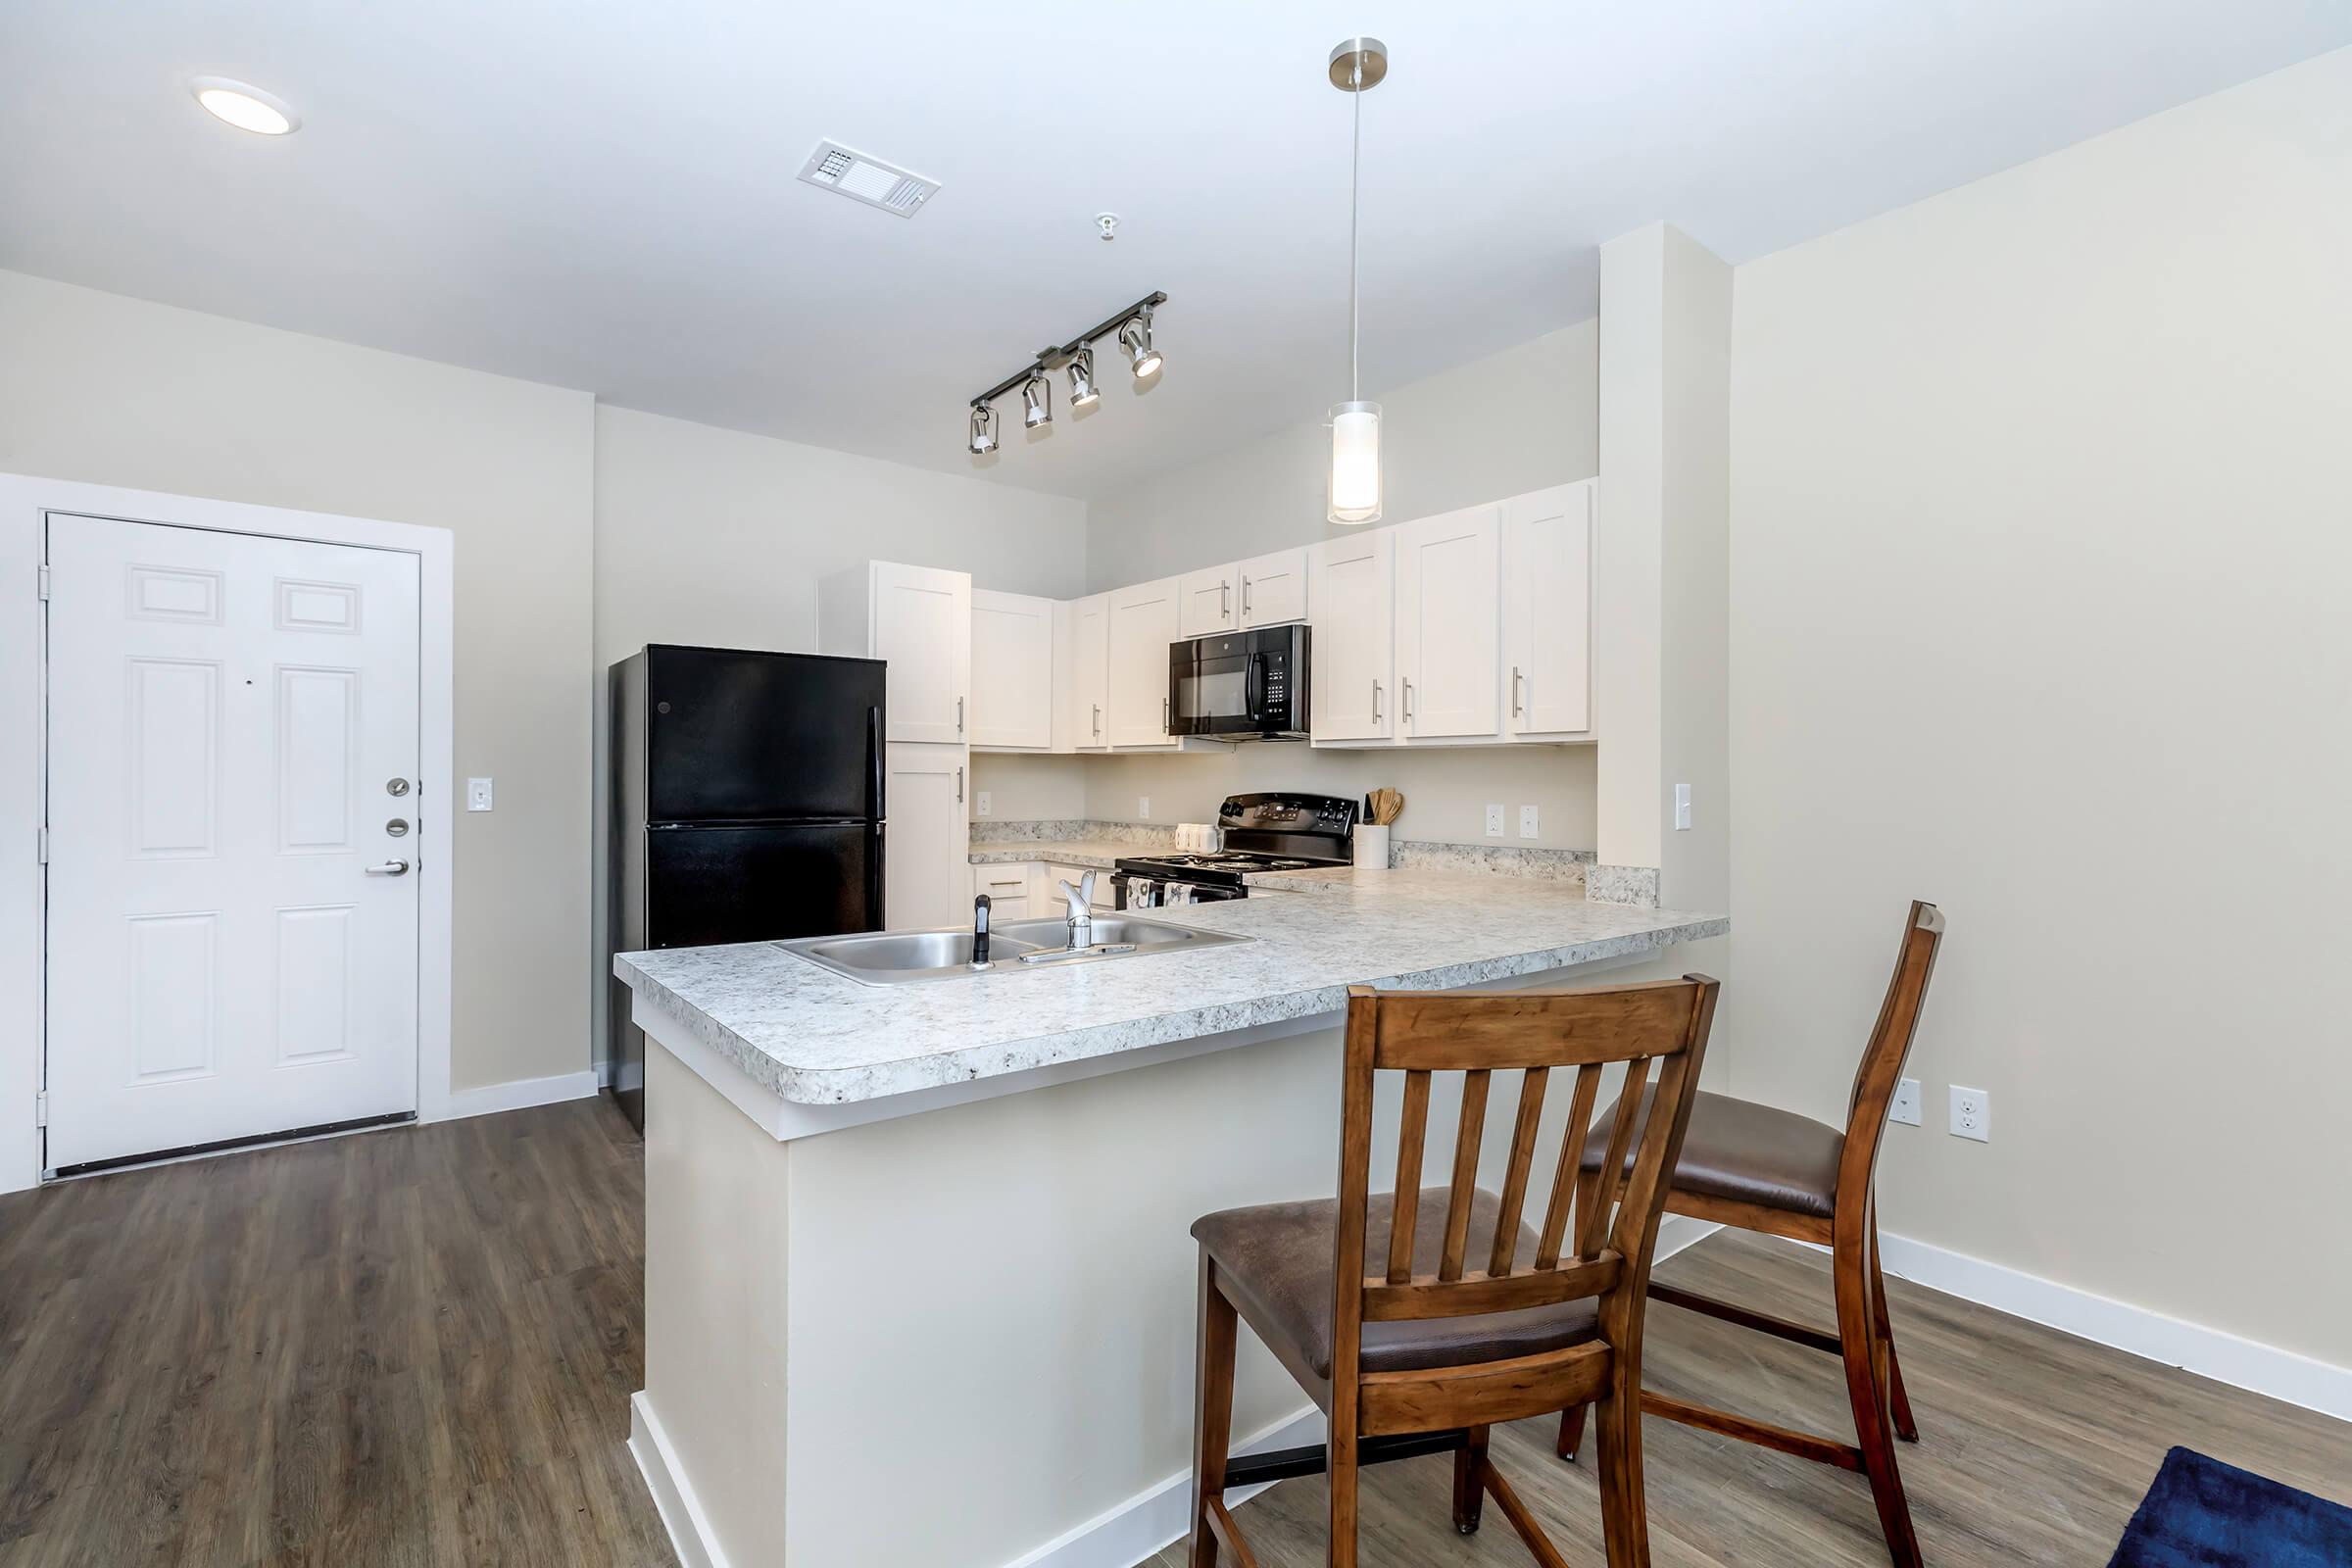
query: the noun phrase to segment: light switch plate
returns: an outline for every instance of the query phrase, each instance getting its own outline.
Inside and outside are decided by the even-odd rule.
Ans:
[[[977,816],[988,817],[993,814],[993,805],[991,791],[979,791],[974,794]]]
[[[494,808],[493,779],[489,777],[469,777],[466,781],[466,809],[470,812],[487,812]]]
[[[1139,800],[1138,814],[1140,820],[1149,820],[1151,816],[1151,802],[1149,796],[1140,796]]]
[[[1986,1091],[1955,1085],[1950,1087],[1950,1135],[1984,1143],[1989,1143],[1989,1097]]]
[[[1521,806],[1519,820],[1519,837],[1532,839],[1540,836],[1540,824],[1539,808],[1531,804]]]
[[[1888,1119],[1893,1122],[1915,1126],[1922,1126],[1921,1083],[1917,1078],[1904,1078],[1899,1081],[1889,1108]]]
[[[1677,783],[1674,790],[1674,828],[1679,831],[1691,829],[1691,809],[1690,787],[1688,783]]]
[[[1500,803],[1486,805],[1486,835],[1499,837],[1504,835],[1504,808]]]

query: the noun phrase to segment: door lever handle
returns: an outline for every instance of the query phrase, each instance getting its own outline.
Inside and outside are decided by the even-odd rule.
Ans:
[[[364,867],[365,874],[374,876],[398,876],[406,874],[411,868],[411,862],[406,859],[394,859],[375,865]]]

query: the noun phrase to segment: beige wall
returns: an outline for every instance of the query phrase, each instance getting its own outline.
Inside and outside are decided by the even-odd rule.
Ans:
[[[578,1071],[588,1066],[588,1002],[579,983],[578,956],[588,936],[589,710],[580,675],[589,651],[592,399],[565,391],[0,271],[0,470],[446,527],[456,537],[456,771],[497,778],[496,811],[453,814],[456,850],[452,1074],[455,1088]]]
[[[2352,828],[2340,801],[2352,764],[2352,52],[2338,52],[1738,270],[1733,404],[1733,900],[1739,951],[1717,1034],[1734,1043],[1741,1092],[1836,1116],[1912,896],[1941,902],[1951,925],[1912,1069],[1927,1083],[1927,1127],[1891,1130],[1883,1181],[1890,1229],[2073,1286],[2343,1364],[2352,1363],[2352,1255],[2341,1247],[2343,1106],[2352,1096],[2352,1029],[2341,997]],[[1943,1132],[1947,1084],[1990,1090],[1992,1143],[1979,1146]]]
[[[1406,839],[1585,849],[1594,846],[1593,759],[1591,747],[1359,753],[1254,744],[1232,754],[1084,760],[1088,815],[1133,818],[1138,796],[1150,796],[1155,820],[1212,820],[1215,803],[1234,790],[1290,787],[1355,797],[1381,785],[1401,789],[1409,802],[1396,833]],[[1590,477],[1597,471],[1597,324],[1587,320],[1406,386],[1377,394],[1383,405],[1384,521],[1392,523]],[[1324,518],[1329,433],[1318,416],[1253,444],[1089,499],[1088,579],[1097,591],[1344,533]],[[1499,801],[1508,807],[1505,839],[1486,839],[1483,806]],[[1544,833],[1532,841],[1518,838],[1518,807],[1537,804]]]

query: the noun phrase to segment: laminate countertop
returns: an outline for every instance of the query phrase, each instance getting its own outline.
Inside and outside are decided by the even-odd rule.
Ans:
[[[612,971],[650,1005],[787,1102],[843,1105],[1345,1010],[1348,984],[1435,990],[1520,976],[1722,935],[1727,917],[1587,901],[1572,883],[1449,871],[1398,870],[1306,891],[1271,886],[1245,900],[1154,910],[1152,917],[1251,939],[1197,952],[1156,953],[1065,966],[1002,965],[988,972],[898,986],[864,986],[767,943],[619,954]]]

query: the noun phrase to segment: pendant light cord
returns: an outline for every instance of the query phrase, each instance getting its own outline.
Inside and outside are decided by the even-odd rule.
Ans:
[[[1360,401],[1360,281],[1358,256],[1358,208],[1360,200],[1360,135],[1362,95],[1362,61],[1360,53],[1353,67],[1353,127],[1351,143],[1350,266],[1350,401]]]

